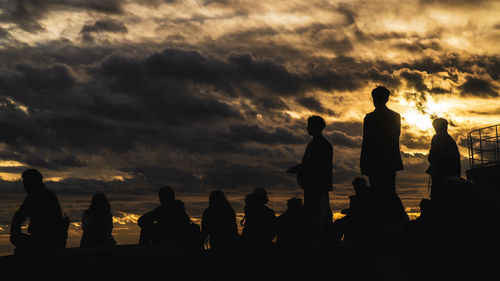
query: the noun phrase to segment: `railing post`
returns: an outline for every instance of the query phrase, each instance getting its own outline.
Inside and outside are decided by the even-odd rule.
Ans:
[[[500,159],[499,150],[498,133],[498,125],[495,125],[495,131],[496,135],[495,142],[495,162],[498,162]]]
[[[480,151],[480,158],[481,166],[483,166],[483,157],[482,142],[482,137],[481,130],[478,131],[479,135],[479,139]]]

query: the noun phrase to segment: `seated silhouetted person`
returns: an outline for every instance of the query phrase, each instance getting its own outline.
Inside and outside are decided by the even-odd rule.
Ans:
[[[353,180],[352,184],[355,192],[355,194],[350,196],[350,204],[348,209],[344,209],[340,212],[346,215],[344,218],[340,219],[343,223],[342,227],[344,236],[344,240],[357,241],[365,239],[373,231],[373,227],[372,223],[373,221],[374,203],[375,205],[373,194],[369,187],[368,187],[365,179],[358,177]]]
[[[203,241],[209,240],[210,248],[226,248],[234,245],[238,237],[238,233],[235,213],[231,205],[222,191],[217,190],[212,192],[209,197],[209,207],[203,212],[202,219],[202,233]]]
[[[190,216],[186,213],[183,201],[175,200],[175,193],[171,187],[166,186],[161,188],[158,192],[159,199],[161,204],[153,210],[145,214],[138,219],[138,224],[141,229],[139,245],[168,245],[176,247],[185,247],[187,242],[187,237],[190,233],[191,227]]]
[[[436,133],[432,139],[431,146],[428,157],[430,165],[426,173],[430,174],[431,178],[431,199],[435,199],[443,180],[448,177],[461,177],[461,167],[459,151],[455,141],[453,139],[447,132],[448,124],[447,120],[442,118],[437,118],[432,123]]]
[[[113,216],[112,216],[110,204],[106,196],[102,193],[98,193],[93,196],[90,207],[84,213],[82,217],[82,226],[83,234],[80,243],[80,247],[115,245],[116,242],[112,235],[113,223]]]
[[[241,222],[243,227],[242,234],[242,240],[244,245],[252,249],[267,248],[273,246],[273,241],[276,236],[276,223],[277,223],[274,211],[266,206],[268,199],[266,191],[262,188],[258,188],[246,196],[244,209],[245,215]]]
[[[45,187],[42,176],[36,169],[27,169],[22,175],[24,191],[28,194],[21,206],[12,219],[10,230],[10,240],[12,244],[16,246],[15,253],[25,253],[49,249],[64,248],[66,244],[67,234],[67,225],[70,221],[62,217],[62,213],[58,199],[53,191]],[[21,227],[28,217],[30,222],[27,230],[29,234],[22,233]]]
[[[332,221],[332,213],[331,211],[328,192],[333,190],[332,184],[333,176],[332,172],[333,164],[333,150],[331,145],[327,139],[322,134],[326,124],[323,118],[319,116],[313,116],[307,119],[307,131],[313,138],[306,147],[301,164],[290,168],[287,172],[297,174],[297,181],[299,185],[304,191],[304,210],[309,218],[311,225],[309,230],[314,233],[318,233],[331,225]]]
[[[277,246],[281,248],[290,248],[299,246],[303,246],[308,240],[308,233],[307,229],[308,225],[304,212],[302,204],[302,200],[299,198],[292,198],[287,201],[287,211],[278,217],[277,232]]]

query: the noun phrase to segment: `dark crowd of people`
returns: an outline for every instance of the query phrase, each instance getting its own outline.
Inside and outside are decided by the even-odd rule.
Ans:
[[[333,189],[333,147],[322,133],[326,125],[324,119],[314,115],[307,120],[307,132],[312,138],[305,150],[301,163],[286,170],[296,176],[298,185],[304,190],[304,197],[288,199],[286,212],[278,216],[267,206],[268,196],[264,189],[258,188],[245,197],[244,218],[237,222],[235,211],[222,191],[218,190],[209,193],[209,207],[202,214],[201,227],[191,220],[182,201],[176,199],[174,190],[166,185],[158,190],[159,206],[139,218],[137,223],[141,230],[139,245],[164,245],[192,249],[203,249],[205,244],[212,248],[226,248],[238,245],[252,250],[275,247],[288,248],[305,246],[312,241],[325,240],[360,242],[383,238],[409,229],[416,232],[437,226],[446,215],[446,209],[452,208],[458,199],[450,194],[457,194],[471,183],[461,179],[460,157],[456,143],[447,132],[447,121],[441,118],[435,119],[433,123],[436,133],[432,139],[428,160],[430,165],[427,171],[431,178],[431,190],[430,199],[421,200],[421,217],[415,221],[410,220],[396,191],[396,172],[404,169],[399,144],[401,129],[401,118],[399,114],[386,107],[391,92],[384,87],[380,86],[371,91],[375,110],[364,117],[360,165],[361,174],[368,178],[357,177],[352,182],[354,193],[350,198],[349,208],[342,210],[343,217],[334,221],[330,204],[329,194]],[[62,212],[56,194],[44,185],[42,176],[37,170],[29,169],[22,174],[23,183],[27,196],[12,220],[10,231],[12,244],[16,246],[16,253],[23,253],[43,249],[64,248],[66,244],[69,218]],[[100,193],[93,197],[89,208],[83,213],[81,247],[108,246],[117,244],[112,234],[113,220],[110,203],[104,194]],[[28,234],[21,232],[21,226],[29,218]],[[242,228],[241,235],[238,230],[238,222]]]

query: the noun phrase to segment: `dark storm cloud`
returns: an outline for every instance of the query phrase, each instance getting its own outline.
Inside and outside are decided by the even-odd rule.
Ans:
[[[128,30],[124,23],[113,19],[104,19],[95,22],[92,24],[88,24],[83,26],[80,32],[80,33],[84,34],[89,33],[107,32],[118,33],[126,33],[129,31]]]
[[[459,86],[462,95],[467,96],[493,97],[498,97],[498,87],[491,82],[485,79],[469,76],[463,84]]]
[[[396,90],[401,87],[403,80],[417,90],[440,92],[425,87],[425,75],[441,72],[477,71],[478,67],[491,75],[498,73],[498,59],[494,57],[465,57],[449,54],[441,57],[425,58],[405,63],[363,60],[344,55],[332,58],[300,56],[290,65],[284,57],[265,56],[258,50],[254,52],[202,52],[192,48],[161,48],[157,46],[76,46],[66,42],[58,41],[36,47],[8,48],[0,50],[0,93],[2,93],[0,126],[5,133],[0,136],[0,142],[6,145],[2,158],[55,171],[89,167],[89,158],[110,153],[128,153],[138,149],[170,151],[158,153],[158,158],[169,159],[171,153],[179,153],[188,157],[200,156],[227,159],[212,168],[206,176],[212,183],[228,187],[241,185],[243,174],[246,168],[252,176],[249,182],[261,186],[268,180],[270,186],[288,186],[290,180],[278,173],[282,164],[271,164],[267,168],[255,166],[256,159],[278,159],[291,162],[290,155],[303,153],[295,151],[300,144],[306,145],[305,120],[301,122],[292,119],[280,110],[290,110],[291,100],[321,115],[342,115],[342,96],[331,96],[335,109],[335,113],[313,95],[316,89],[328,92],[355,91],[368,85],[380,83]],[[145,163],[141,169],[117,162],[117,169],[141,180],[144,185],[170,179],[174,185],[199,186],[206,182],[199,176],[168,161],[157,164]],[[327,124],[326,136],[337,150],[359,149],[361,140],[362,126],[360,122],[339,122]],[[87,32],[110,31],[114,29],[96,23],[86,27]],[[357,169],[341,166],[338,173],[345,175],[345,182],[356,173]],[[402,143],[408,147],[417,147],[417,143],[424,140],[403,137]],[[262,123],[256,118],[264,115]],[[227,173],[215,169],[228,169]],[[115,22],[118,31],[121,23]],[[252,179],[261,175],[263,179]],[[410,96],[417,100],[422,97]]]
[[[116,14],[122,12],[122,6],[125,1],[121,0],[72,0],[68,1],[62,0],[46,0],[42,1],[36,0],[17,0],[4,2],[0,7],[4,12],[1,17],[0,21],[8,22],[12,22],[16,24],[22,29],[29,32],[36,32],[44,30],[44,28],[39,22],[39,20],[45,18],[49,12],[61,10],[83,10],[99,12],[106,14]]]
[[[0,27],[0,40],[5,39],[9,39],[10,37],[10,33],[6,30],[5,29]]]
[[[334,115],[332,111],[324,107],[320,101],[313,97],[301,97],[297,99],[297,102],[306,108],[310,110],[315,111],[319,113],[327,113],[333,115]]]
[[[216,188],[230,189],[247,188],[264,188],[268,189],[275,188],[296,188],[297,185],[294,177],[285,173],[286,168],[272,167],[268,166],[264,163],[258,166],[244,165],[223,161],[215,160],[211,165],[206,177],[203,179],[206,183]]]
[[[437,50],[441,50],[442,48],[438,41],[432,41],[428,43],[425,43],[417,41],[409,43],[405,42],[401,42],[394,45],[394,47],[405,50],[409,52],[412,52],[419,53],[428,49]]]
[[[429,149],[431,141],[431,139],[429,136],[421,135],[416,135],[411,133],[407,131],[406,131],[401,135],[400,139],[400,143],[410,149],[421,149],[425,150]]]
[[[381,84],[393,89],[398,88],[401,86],[401,82],[400,78],[396,75],[390,74],[389,72],[385,71],[380,71],[378,68],[372,67],[365,72],[366,77],[372,81],[381,83]]]
[[[201,179],[193,175],[192,171],[174,167],[146,166],[142,167],[136,167],[124,168],[120,170],[129,173],[134,178],[129,183],[134,183],[142,186],[136,186],[132,193],[145,194],[152,192],[156,188],[167,185],[182,189],[184,191],[193,191],[203,183]],[[143,186],[150,186],[144,190]]]
[[[327,139],[333,144],[336,146],[342,146],[352,148],[359,148],[361,145],[361,141],[362,141],[361,137],[357,136],[350,136],[345,133],[341,131],[334,131],[332,132],[328,132],[324,134]]]
[[[430,92],[433,94],[442,94],[449,93],[450,91],[446,89],[439,87],[434,87],[430,89]]]
[[[294,134],[286,129],[282,128],[277,128],[272,131],[268,131],[264,130],[256,125],[251,126],[245,125],[230,125],[228,134],[225,137],[227,140],[235,142],[247,142],[252,141],[263,144],[301,144],[306,143],[307,139],[301,135],[298,136]]]
[[[446,61],[444,62],[440,61],[436,61],[434,57],[424,57],[411,62],[406,62],[399,65],[392,66],[392,67],[403,68],[407,68],[411,70],[415,70],[424,71],[428,73],[433,73],[442,72],[447,71],[446,66],[456,67],[460,60],[453,60],[456,58],[451,58],[445,57]]]
[[[407,82],[407,86],[408,86],[417,90],[421,92],[425,92],[429,91],[428,87],[426,86],[424,82],[424,78],[422,74],[417,72],[404,71],[400,74]]]
[[[195,51],[169,49],[141,58],[118,53],[110,55],[108,50],[89,48],[69,48],[65,45],[55,45],[47,48],[36,64],[21,61],[17,63],[10,61],[12,50],[0,52],[5,67],[0,80],[0,88],[5,96],[2,107],[2,128],[5,132],[0,139],[13,152],[3,155],[5,159],[17,160],[28,165],[54,170],[87,166],[85,159],[76,155],[99,154],[103,151],[126,152],[141,147],[152,148],[169,145],[194,153],[252,153],[259,156],[272,155],[283,155],[281,151],[237,145],[239,143],[254,142],[260,144],[299,144],[306,141],[303,136],[292,134],[289,129],[273,128],[265,130],[255,125],[229,125],[227,132],[224,126],[212,126],[219,121],[241,120],[241,116],[236,110],[212,95],[220,93],[229,97],[245,96],[263,110],[269,110],[271,100],[280,100],[274,108],[287,108],[279,96],[299,95],[315,86],[310,82],[320,70],[300,76],[287,70],[284,66],[272,60],[254,57],[248,54],[229,54],[224,57],[207,56]],[[29,58],[41,50],[27,48],[22,51]],[[309,100],[302,100],[306,105],[321,109]],[[249,81],[259,85],[258,90],[248,85]],[[203,124],[212,124],[210,130],[203,128]],[[321,77],[328,86],[327,77]],[[67,59],[60,53],[68,53]],[[198,140],[205,144],[200,146]]]

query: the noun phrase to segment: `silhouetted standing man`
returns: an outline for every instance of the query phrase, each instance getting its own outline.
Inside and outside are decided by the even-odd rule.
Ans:
[[[396,176],[396,171],[404,169],[400,153],[399,142],[401,122],[400,114],[387,108],[386,104],[389,99],[390,91],[382,85],[372,90],[372,97],[375,110],[365,116],[363,126],[363,137],[360,162],[361,173],[368,176],[370,185],[378,195],[384,206],[386,214],[400,212],[404,212],[401,202],[397,196],[395,184]]]
[[[432,182],[431,185],[431,199],[434,197],[439,188],[439,184],[444,178],[452,176],[461,176],[461,167],[459,151],[455,141],[453,139],[447,132],[448,124],[447,120],[442,118],[436,118],[432,124],[436,133],[432,139],[431,146],[428,157],[430,165],[426,172],[431,175]]]
[[[370,184],[373,188],[389,193],[396,193],[395,186],[396,171],[404,169],[400,153],[399,143],[401,120],[400,114],[387,108],[386,104],[388,101],[390,93],[388,89],[380,85],[372,91],[373,103],[376,109],[372,112],[367,114],[364,119],[363,130],[363,137],[360,163],[361,173],[368,176]]]
[[[289,169],[287,172],[297,174],[297,180],[299,185],[304,191],[304,210],[315,230],[321,230],[332,223],[332,214],[329,201],[329,196],[328,192],[333,190],[332,184],[333,178],[333,148],[326,138],[322,134],[323,129],[325,128],[326,124],[323,118],[319,116],[313,116],[308,119],[307,131],[313,138],[308,144],[303,157],[302,163]]]

